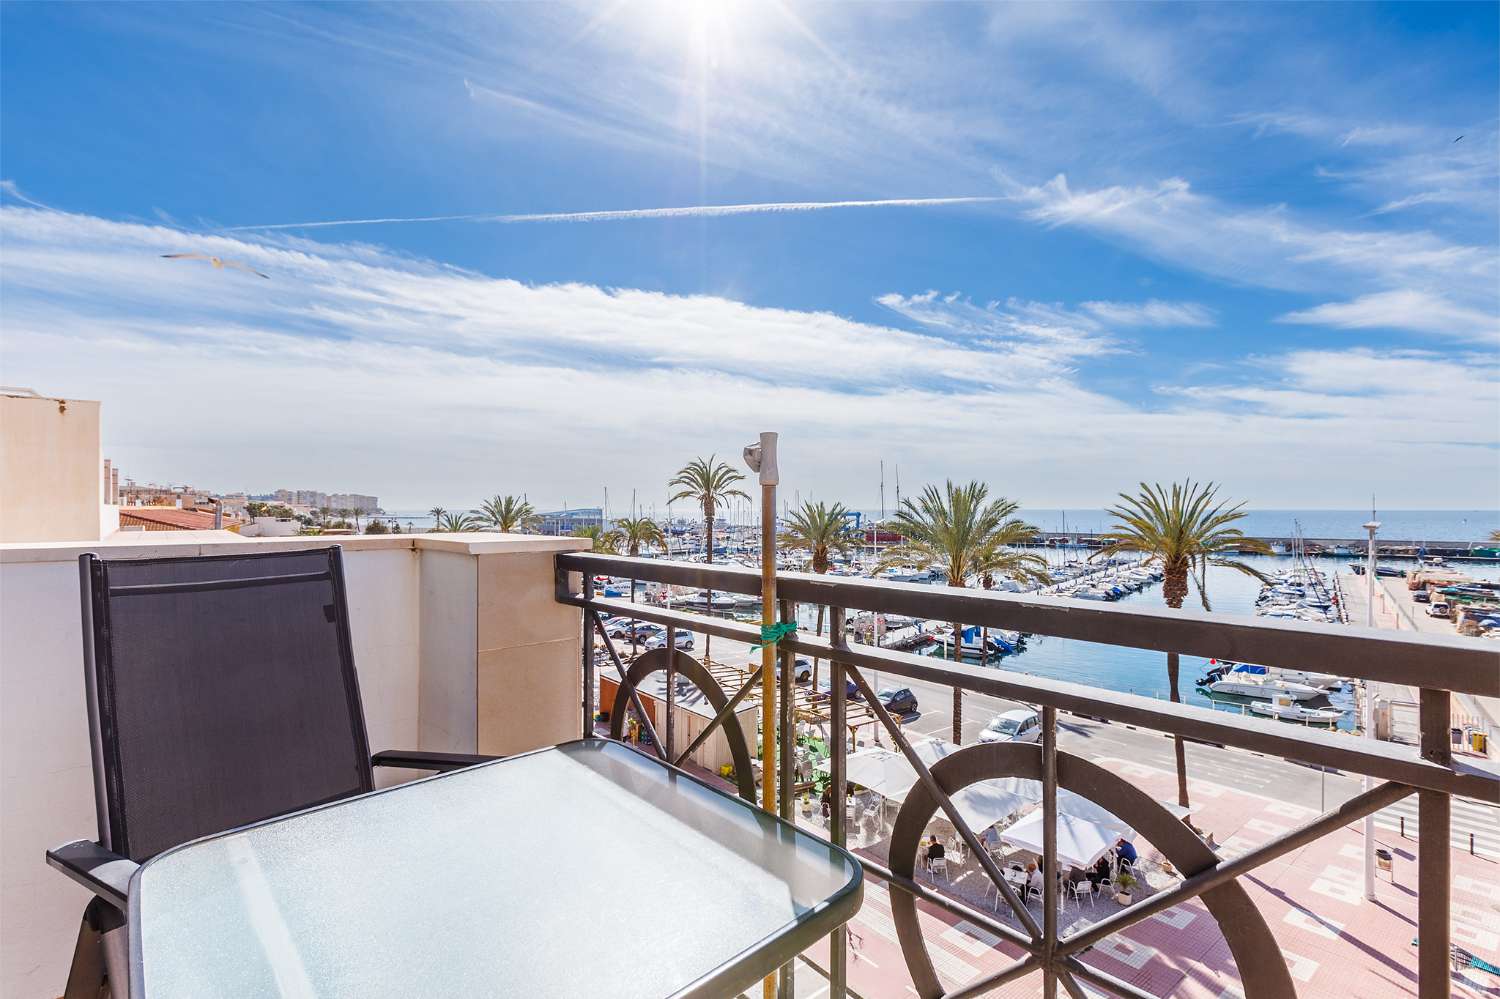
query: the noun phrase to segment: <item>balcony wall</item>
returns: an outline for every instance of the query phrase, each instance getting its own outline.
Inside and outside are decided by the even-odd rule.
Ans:
[[[88,895],[45,865],[44,849],[96,833],[84,698],[77,556],[89,550],[110,558],[229,553],[340,544],[344,550],[354,649],[372,748],[512,753],[577,737],[581,699],[578,612],[553,602],[553,552],[588,546],[578,539],[489,534],[245,539],[226,532],[120,533],[103,542],[0,545],[0,996],[10,999],[57,996],[62,992],[76,928]],[[389,771],[376,776],[384,783],[419,775]]]

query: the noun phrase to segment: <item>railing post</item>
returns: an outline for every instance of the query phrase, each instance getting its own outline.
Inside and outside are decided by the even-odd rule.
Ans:
[[[1450,889],[1451,867],[1450,844],[1450,797],[1441,791],[1421,790],[1418,795],[1419,822],[1418,879],[1419,999],[1446,999],[1450,994]],[[1446,690],[1422,689],[1420,693],[1420,751],[1424,759],[1447,766],[1451,763],[1450,727],[1452,698]]]
[[[778,694],[778,763],[780,774],[778,789],[778,815],[788,822],[793,822],[793,785],[795,737],[792,704],[795,658],[794,652],[778,643],[778,652],[781,670]],[[780,999],[793,999],[795,992],[794,970],[796,961],[794,959],[781,966],[777,991]],[[795,621],[796,605],[792,601],[780,600],[778,604],[780,621]]]
[[[583,698],[582,736],[587,739],[593,735],[595,708],[594,628],[590,610],[585,609],[581,615],[583,633],[582,638]],[[593,597],[593,582],[591,573],[583,573],[583,597],[587,601]]]
[[[666,717],[664,729],[664,759],[670,762],[674,759],[675,697],[676,676],[675,663],[677,630],[675,625],[668,624],[666,632],[667,666],[665,674],[666,678]]]
[[[846,846],[846,762],[848,737],[846,713],[846,682],[844,668],[836,653],[845,643],[845,610],[840,607],[830,607],[830,643],[835,655],[829,662],[831,700],[830,723],[830,752],[831,809],[829,825],[831,843],[841,848]],[[841,926],[830,935],[830,965],[829,969],[830,999],[847,999],[847,929]]]
[[[1044,934],[1043,969],[1044,999],[1057,999],[1057,977],[1055,970],[1059,889],[1058,881],[1056,840],[1057,799],[1056,707],[1043,706],[1041,736],[1043,760],[1043,860]]]

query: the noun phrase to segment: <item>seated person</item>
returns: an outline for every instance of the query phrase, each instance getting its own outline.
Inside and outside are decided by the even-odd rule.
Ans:
[[[942,843],[938,840],[936,836],[930,836],[926,852],[926,857],[927,865],[930,869],[933,860],[940,859],[945,857],[945,849]]]
[[[1028,863],[1026,868],[1027,872],[1027,885],[1028,889],[1034,889],[1039,892],[1043,890],[1044,880],[1042,872],[1035,863]]]
[[[1136,862],[1138,858],[1137,852],[1131,842],[1121,837],[1117,842],[1115,849],[1115,853],[1121,860],[1129,863],[1133,866]]]
[[[1108,855],[1100,856],[1098,861],[1090,871],[1087,876],[1089,881],[1097,886],[1100,881],[1110,877],[1111,869],[1110,861]]]

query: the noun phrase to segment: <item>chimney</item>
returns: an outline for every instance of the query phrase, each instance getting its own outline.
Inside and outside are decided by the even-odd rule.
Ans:
[[[119,475],[117,466],[110,469],[109,496],[109,502],[112,504],[118,504],[119,500],[119,484],[118,479]]]

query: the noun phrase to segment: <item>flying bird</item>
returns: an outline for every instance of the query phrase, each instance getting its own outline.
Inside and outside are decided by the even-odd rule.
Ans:
[[[1456,138],[1456,139],[1452,141],[1455,143],[1459,141],[1465,137],[1462,134]]]
[[[227,267],[245,271],[268,280],[269,276],[254,269],[243,262],[225,259],[215,256],[198,253],[177,253],[160,255],[165,259],[208,260],[216,270]]]

